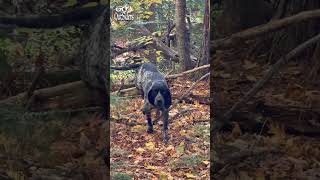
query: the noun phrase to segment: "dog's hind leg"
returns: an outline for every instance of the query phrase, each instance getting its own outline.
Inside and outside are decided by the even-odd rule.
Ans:
[[[164,110],[163,113],[163,128],[164,134],[163,138],[164,142],[168,142],[169,139],[168,132],[169,116],[169,112],[168,110]]]

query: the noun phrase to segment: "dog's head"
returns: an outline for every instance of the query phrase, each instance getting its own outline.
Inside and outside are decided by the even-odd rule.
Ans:
[[[169,89],[164,81],[157,81],[153,83],[148,92],[148,101],[153,105],[159,108],[163,108],[168,109],[172,104],[171,94]]]

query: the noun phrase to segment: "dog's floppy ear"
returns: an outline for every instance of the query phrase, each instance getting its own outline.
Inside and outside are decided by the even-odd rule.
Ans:
[[[165,108],[168,109],[172,104],[172,99],[170,90],[166,88],[166,90],[165,88],[162,92],[164,99],[165,102],[164,103]]]
[[[155,90],[154,86],[152,86],[147,93],[148,93],[148,101],[153,105],[155,105],[155,99],[157,95],[157,91]]]

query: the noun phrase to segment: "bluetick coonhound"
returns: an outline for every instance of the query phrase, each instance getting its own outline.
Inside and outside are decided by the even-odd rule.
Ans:
[[[150,63],[145,63],[140,66],[137,73],[136,80],[136,87],[141,93],[144,99],[144,106],[142,110],[143,114],[147,116],[148,128],[147,132],[152,134],[153,130],[153,124],[151,118],[151,109],[157,109],[161,111],[163,116],[163,128],[164,134],[163,138],[166,143],[169,139],[168,134],[168,128],[169,108],[172,104],[171,93],[168,85],[163,75],[157,70],[156,66]]]

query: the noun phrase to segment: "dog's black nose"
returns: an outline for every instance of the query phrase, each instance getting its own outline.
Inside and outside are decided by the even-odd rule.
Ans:
[[[162,105],[162,100],[157,100],[157,104]]]

